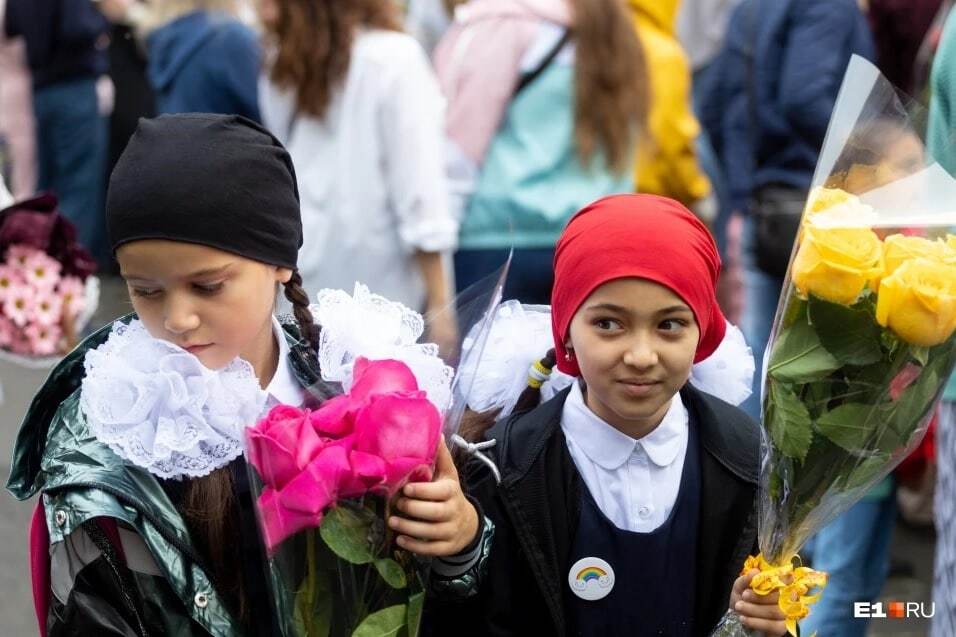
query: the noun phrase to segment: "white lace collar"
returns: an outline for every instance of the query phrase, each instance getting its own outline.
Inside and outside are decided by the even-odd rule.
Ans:
[[[127,325],[117,322],[106,342],[86,354],[84,364],[86,374],[81,386],[80,405],[93,435],[126,461],[162,478],[200,477],[228,464],[243,453],[243,430],[261,415],[268,394],[261,389],[251,364],[238,358],[216,372],[203,366],[196,357],[171,343],[151,337],[141,322],[135,319]]]

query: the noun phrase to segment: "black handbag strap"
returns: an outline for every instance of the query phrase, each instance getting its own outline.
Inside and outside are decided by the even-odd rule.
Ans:
[[[561,37],[534,69],[522,74],[514,91],[512,99],[516,96],[536,79],[548,68],[571,38],[571,30],[566,28]]]

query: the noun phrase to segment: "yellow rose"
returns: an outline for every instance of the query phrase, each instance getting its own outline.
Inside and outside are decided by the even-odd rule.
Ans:
[[[854,303],[868,282],[880,276],[882,272],[882,245],[877,235],[870,228],[820,228],[811,223],[805,226],[800,246],[792,267],[792,280],[800,294],[805,296],[811,293],[821,298],[837,303],[847,305]]]
[[[848,204],[855,205],[859,203],[859,198],[841,189],[835,188],[816,187],[811,192],[808,198],[807,210],[808,214],[819,212],[826,209],[840,205]]]
[[[947,340],[956,329],[956,267],[924,258],[917,258],[905,262],[883,280],[879,290],[876,314],[877,321],[883,326],[891,329],[904,341],[914,345],[926,347],[937,345]]]
[[[956,265],[956,250],[940,240],[931,240],[923,237],[894,234],[884,239],[884,277],[889,276],[904,262],[916,258],[925,258],[949,265]]]

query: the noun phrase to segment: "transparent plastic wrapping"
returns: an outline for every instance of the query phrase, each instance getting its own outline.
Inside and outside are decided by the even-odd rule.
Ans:
[[[825,577],[797,581],[810,570],[800,568],[796,554],[809,537],[855,503],[894,468],[921,440],[956,358],[956,238],[947,234],[956,221],[956,181],[928,154],[922,139],[923,119],[920,109],[885,80],[871,64],[855,56],[849,65],[831,120],[788,268],[765,359],[762,393],[762,440],[758,511],[760,557],[747,563],[762,569],[759,584],[779,592],[791,633],[820,593]],[[747,635],[737,618],[729,613],[713,635]],[[767,582],[777,575],[781,580],[775,589]]]
[[[252,490],[266,559],[276,632],[284,637],[338,637],[418,634],[431,563],[398,547],[386,523],[398,493],[407,482],[431,480],[441,436],[455,434],[469,391],[447,363],[479,357],[503,287],[507,266],[462,293],[441,317],[445,336],[451,323],[455,333],[471,337],[446,349],[453,360],[440,360],[436,345],[415,342],[429,325],[416,313],[356,286],[354,297],[340,291],[324,291],[313,310],[322,329],[318,359],[329,367],[312,390],[312,408],[279,405],[247,432],[247,454]]]

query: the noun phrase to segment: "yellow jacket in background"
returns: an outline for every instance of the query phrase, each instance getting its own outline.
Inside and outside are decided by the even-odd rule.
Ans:
[[[708,179],[698,164],[695,144],[700,128],[691,108],[691,73],[688,59],[676,36],[675,25],[680,0],[627,0],[639,38],[644,49],[650,84],[650,106],[647,136],[639,142],[635,172],[635,187],[638,192],[657,194],[674,198],[688,205],[708,195],[711,187]]]

